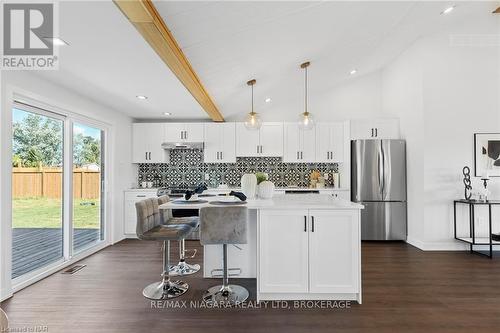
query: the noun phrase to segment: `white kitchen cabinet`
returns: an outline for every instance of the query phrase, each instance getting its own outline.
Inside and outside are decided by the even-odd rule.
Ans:
[[[312,293],[355,293],[359,291],[360,258],[360,236],[359,223],[357,223],[357,212],[350,211],[309,210],[309,216],[311,225],[309,235],[309,291]]]
[[[308,253],[307,210],[291,210],[287,211],[279,210],[267,210],[260,212],[259,234],[260,244],[258,244],[259,252],[259,289],[262,292],[299,293],[304,293],[308,291]]]
[[[165,142],[203,142],[204,134],[204,123],[164,123],[165,132],[164,136],[165,138]]]
[[[204,125],[204,163],[236,163],[235,123],[208,123]]]
[[[284,150],[283,161],[287,163],[297,163],[301,162],[306,163],[312,163],[316,161],[316,132],[314,128],[309,130],[304,130],[299,127],[298,123],[284,123]]]
[[[131,236],[136,235],[136,225],[137,217],[136,212],[135,203],[148,198],[152,198],[157,196],[156,191],[157,190],[151,189],[143,190],[133,190],[124,192],[124,233]]]
[[[303,298],[306,293],[311,295],[324,294],[356,294],[361,292],[360,241],[360,226],[359,211],[347,210],[262,210],[260,214],[258,232],[259,236],[258,281],[258,292],[263,299],[279,299],[275,296],[266,297],[265,295],[288,294],[289,299]]]
[[[243,123],[236,123],[236,156],[251,157],[261,157],[265,156],[270,157],[279,157],[283,156],[283,123],[279,122],[270,122],[266,123],[262,123],[260,130],[250,130],[245,127]]]
[[[316,161],[326,163],[344,162],[344,149],[347,139],[344,133],[344,122],[325,122],[316,124]]]
[[[133,163],[163,163],[168,162],[168,153],[160,146],[164,141],[164,123],[133,123],[132,148]]]
[[[360,139],[400,139],[399,120],[395,118],[389,118],[387,119],[371,119],[355,120],[351,122],[351,140]]]

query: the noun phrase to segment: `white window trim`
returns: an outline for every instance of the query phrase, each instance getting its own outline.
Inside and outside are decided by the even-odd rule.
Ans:
[[[19,101],[38,108],[67,117],[64,126],[68,126],[74,122],[80,122],[104,130],[105,149],[104,156],[105,163],[104,167],[105,187],[104,197],[105,211],[104,221],[105,225],[104,231],[105,235],[104,240],[93,247],[82,251],[74,256],[45,268],[45,272],[35,271],[27,274],[21,279],[11,280],[12,262],[12,182],[11,178],[12,172],[12,163],[10,158],[2,158],[0,164],[0,185],[2,189],[0,196],[0,265],[1,269],[0,280],[0,302],[12,296],[16,292],[92,254],[97,252],[113,243],[114,216],[111,198],[114,197],[112,179],[109,175],[114,163],[113,156],[114,151],[113,138],[113,125],[85,116],[80,110],[16,86],[8,84],[4,87],[5,91],[4,98],[1,102],[0,125],[0,156],[10,156],[12,151],[12,109],[15,101]],[[72,133],[72,127],[64,133]],[[72,167],[65,162],[66,167]],[[71,182],[65,181],[65,186]]]

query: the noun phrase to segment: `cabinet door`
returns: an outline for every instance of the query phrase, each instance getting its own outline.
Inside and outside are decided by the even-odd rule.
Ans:
[[[148,151],[148,158],[147,163],[162,163],[166,162],[166,152],[161,146],[164,141],[165,143],[164,133],[165,135],[164,123],[150,123],[146,128],[146,130],[143,135],[147,141]]]
[[[300,149],[301,153],[301,162],[306,163],[312,163],[316,161],[316,129],[315,128],[308,130],[301,130],[301,145]]]
[[[144,134],[147,133],[147,128],[148,124],[144,123],[132,123],[132,163],[146,163],[148,158],[148,143],[147,136]]]
[[[399,119],[380,119],[375,121],[374,120],[375,136],[376,139],[400,139],[399,128]]]
[[[235,134],[236,136],[235,129],[235,123],[222,123],[222,141],[220,145],[221,149],[220,148],[221,154],[221,163],[236,163],[236,151]]]
[[[136,202],[149,198],[156,197],[156,191],[146,191],[144,192],[141,191],[137,192],[125,192],[124,209],[124,234],[136,235],[136,225],[137,217],[135,205]]]
[[[284,150],[283,161],[286,162],[293,163],[300,162],[301,141],[301,132],[297,123],[284,123]]]
[[[185,124],[183,123],[165,123],[164,126],[165,132],[164,139],[165,137],[165,142],[183,142],[184,140]]]
[[[309,291],[312,293],[355,293],[360,291],[360,242],[359,211],[332,211],[310,210],[311,227],[309,234]]]
[[[259,218],[259,255],[258,266],[259,292],[282,293],[298,292],[303,293],[308,291],[308,251],[307,210],[261,210]]]
[[[204,124],[202,123],[186,123],[185,126],[184,141],[187,142],[203,142],[204,134]]]
[[[259,130],[250,130],[245,127],[243,123],[236,123],[236,156],[249,157],[261,156],[257,149],[259,145]]]
[[[221,140],[223,140],[222,127],[223,124],[212,123],[205,124],[204,133],[204,163],[220,163]]]
[[[330,157],[330,162],[344,162],[344,153],[345,141],[346,139],[344,135],[344,124],[340,122],[331,123],[329,127],[329,137],[330,141],[329,145]]]
[[[263,123],[260,129],[260,141],[261,151],[260,156],[281,157],[283,156],[283,123],[274,122],[272,123]]]

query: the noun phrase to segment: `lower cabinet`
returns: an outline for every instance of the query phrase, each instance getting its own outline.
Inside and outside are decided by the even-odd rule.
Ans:
[[[157,196],[156,190],[139,190],[135,191],[126,191],[124,194],[124,234],[131,236],[136,236],[136,225],[137,217],[136,212],[135,203],[148,198],[152,198]]]
[[[258,292],[263,300],[267,295],[288,293],[288,299],[308,299],[309,294],[313,300],[318,294],[327,294],[338,295],[340,299],[355,299],[360,301],[361,286],[360,257],[360,225],[359,210],[264,210],[260,211],[259,225]],[[273,295],[268,298],[273,300]]]

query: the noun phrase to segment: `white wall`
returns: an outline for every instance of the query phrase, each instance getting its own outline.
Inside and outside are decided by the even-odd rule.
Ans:
[[[499,103],[499,66],[500,62],[498,45],[476,45],[458,46],[450,41],[461,35],[468,35],[469,40],[481,39],[485,36],[498,34],[498,23],[492,15],[490,20],[477,21],[451,28],[447,31],[420,39],[383,71],[383,110],[397,112],[400,116],[402,136],[407,140],[408,160],[409,241],[422,248],[431,250],[464,249],[464,245],[453,240],[453,211],[452,200],[463,196],[463,190],[461,170],[467,164],[473,171],[473,134],[479,132],[500,132]],[[494,179],[489,183],[493,198],[500,199],[500,180]],[[485,232],[486,220],[483,212],[478,212],[478,221],[482,227],[480,232]],[[473,188],[478,189],[481,185],[476,177],[473,181]]]
[[[123,191],[131,185],[135,178],[131,162],[131,118],[94,102],[62,87],[42,79],[28,71],[3,71],[1,77],[0,150],[0,165],[1,207],[0,211],[2,240],[10,242],[10,236],[5,234],[11,231],[11,122],[11,90],[17,91],[29,96],[33,99],[88,119],[105,123],[108,129],[108,163],[110,170],[108,177],[108,191],[109,223],[111,223],[110,238],[111,242],[116,242],[123,239]],[[0,244],[2,251],[0,266],[2,270],[0,283],[2,287],[2,298],[10,292],[10,276],[8,276],[5,268],[10,266],[10,251],[5,252],[6,244]]]

